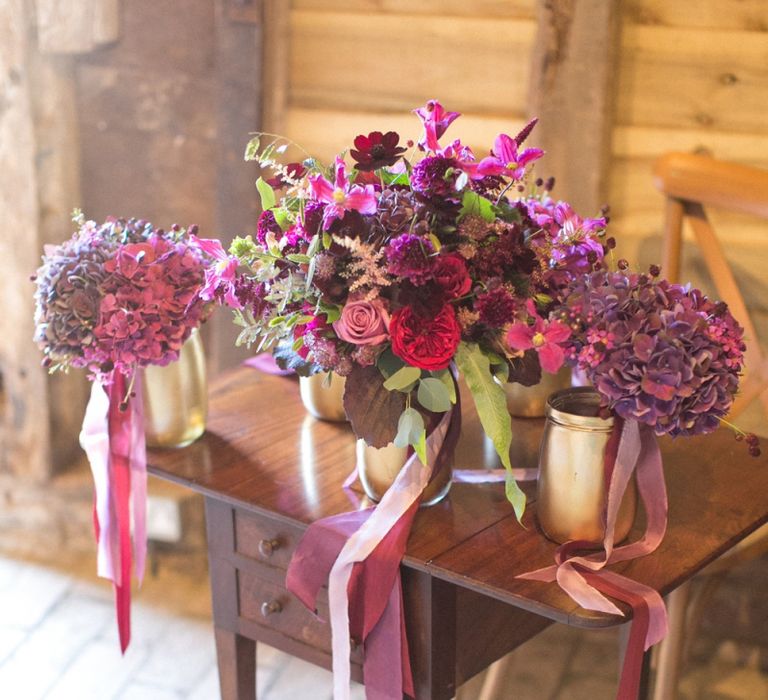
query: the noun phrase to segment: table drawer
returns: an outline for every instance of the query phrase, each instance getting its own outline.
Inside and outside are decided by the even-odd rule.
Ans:
[[[276,568],[286,570],[294,550],[304,532],[302,528],[246,511],[234,509],[234,546],[237,553]]]
[[[241,617],[260,626],[267,627],[286,636],[325,652],[331,653],[331,635],[330,624],[319,620],[312,614],[293,596],[287,591],[278,573],[274,571],[264,576],[247,570],[239,569],[237,573],[238,586],[239,613]],[[318,599],[318,610],[322,620],[328,620],[327,592],[323,588]],[[359,649],[354,649],[350,659],[361,664],[362,656]]]

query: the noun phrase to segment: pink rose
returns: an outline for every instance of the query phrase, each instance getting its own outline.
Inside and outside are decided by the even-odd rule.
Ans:
[[[357,345],[376,345],[386,340],[388,336],[389,316],[382,301],[377,299],[373,301],[350,301],[343,307],[340,318],[332,324],[337,336],[344,341]]]

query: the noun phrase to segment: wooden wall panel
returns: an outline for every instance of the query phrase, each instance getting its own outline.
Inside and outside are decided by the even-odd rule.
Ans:
[[[292,0],[292,7],[298,10],[333,11],[353,12],[359,14],[392,14],[434,16],[470,16],[491,18],[503,17],[510,18],[531,19],[535,18],[535,0],[474,0],[470,2],[462,0],[356,0],[352,3],[348,0]]]
[[[294,10],[291,14],[291,56],[289,101],[292,107],[376,111],[405,111],[436,97],[451,109],[488,114],[520,114],[525,111],[530,55],[535,29],[533,21],[475,16],[458,18],[436,14],[423,21],[396,14],[361,14]]]
[[[731,29],[753,31],[768,31],[768,3],[762,0],[623,0],[627,19],[636,24],[674,26],[688,28],[700,28]]]
[[[49,433],[46,372],[40,366],[40,356],[33,344],[33,287],[28,276],[39,266],[41,242],[38,237],[37,171],[36,167],[37,147],[34,130],[31,94],[33,87],[27,61],[30,50],[27,4],[24,0],[7,0],[0,4],[0,168],[3,178],[0,190],[0,216],[4,227],[0,239],[0,297],[3,301],[3,311],[0,315],[0,422],[0,475],[9,475],[42,481],[49,477]]]

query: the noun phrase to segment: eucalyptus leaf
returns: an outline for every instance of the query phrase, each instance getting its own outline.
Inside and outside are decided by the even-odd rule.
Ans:
[[[396,372],[384,382],[384,388],[390,391],[397,390],[402,391],[418,380],[421,375],[421,369],[406,365]]]
[[[455,404],[457,400],[456,385],[449,369],[445,369],[438,372],[433,372],[434,376],[444,384],[448,392],[450,403]]]
[[[397,371],[405,366],[405,362],[392,352],[391,348],[388,347],[380,354],[377,360],[377,365],[384,378],[387,379],[397,372]]]
[[[426,437],[426,430],[422,430],[420,434],[419,438],[415,444],[413,444],[414,451],[423,465],[427,466]]]
[[[511,474],[510,450],[512,437],[511,420],[507,407],[504,389],[495,380],[491,372],[489,359],[476,343],[461,342],[456,353],[455,359],[473,397],[480,421],[486,434],[492,441],[502,463],[508,472],[506,487],[507,498],[513,506],[518,522],[522,519],[525,506],[525,497]]]
[[[442,413],[450,409],[452,404],[450,395],[447,388],[439,378],[421,378],[418,386],[417,397],[419,403],[428,410],[437,413]]]
[[[271,209],[275,206],[275,196],[274,191],[271,186],[264,181],[262,177],[259,177],[255,184],[261,198],[261,206],[264,211]]]
[[[425,427],[423,419],[420,413],[415,408],[409,407],[403,411],[398,421],[398,428],[397,433],[393,442],[396,447],[403,448],[413,445],[415,446],[419,441],[421,434],[425,432]]]

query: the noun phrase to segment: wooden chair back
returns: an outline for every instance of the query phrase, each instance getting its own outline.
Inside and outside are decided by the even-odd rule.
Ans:
[[[733,314],[744,327],[747,350],[745,357],[745,376],[731,415],[736,415],[759,396],[768,413],[768,363],[765,352],[759,345],[755,328],[732,270],[726,258],[723,247],[716,235],[705,211],[705,206],[752,215],[768,220],[768,171],[721,161],[705,156],[682,153],[668,153],[657,160],[654,169],[654,184],[667,197],[663,238],[662,274],[672,281],[679,281],[683,237],[682,232],[684,219],[690,223],[706,265],[713,279],[720,298],[728,304]]]

